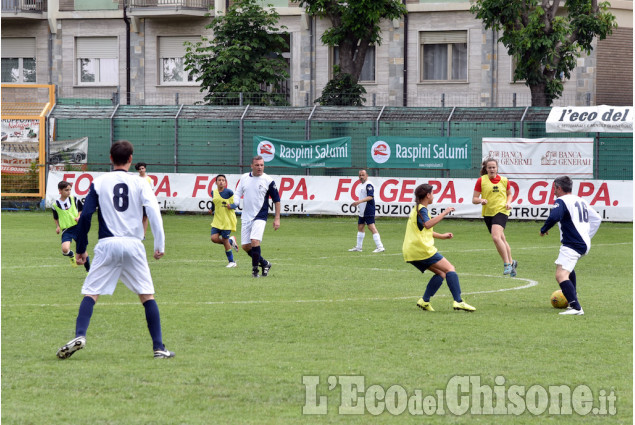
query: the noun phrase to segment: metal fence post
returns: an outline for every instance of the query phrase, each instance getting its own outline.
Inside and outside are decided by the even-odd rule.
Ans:
[[[517,94],[515,93],[513,93],[513,107],[516,107],[517,105]]]
[[[110,121],[110,144],[111,148],[114,143],[114,117],[120,105],[117,103],[109,119]],[[110,166],[110,171],[114,170],[113,169],[112,163]]]
[[[244,173],[243,172],[243,168],[244,164],[243,160],[244,150],[244,119],[250,106],[251,105],[247,105],[240,119],[239,126],[239,152],[240,158],[239,162],[240,170],[240,174]],[[241,94],[241,103],[242,101],[242,92]]]
[[[442,93],[441,96],[441,107],[445,107],[445,93]]]
[[[175,132],[174,153],[174,172],[178,174],[178,144],[179,146],[178,140],[179,140],[178,136],[178,132],[179,120],[178,118],[184,106],[185,105],[181,105],[175,117]],[[178,99],[178,95],[177,93],[177,97]]]

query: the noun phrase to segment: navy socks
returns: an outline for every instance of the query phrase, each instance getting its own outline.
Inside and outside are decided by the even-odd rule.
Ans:
[[[92,297],[85,296],[80,304],[78,315],[76,321],[76,337],[82,336],[86,336],[88,326],[93,313],[93,309],[95,302]]]
[[[158,306],[155,300],[151,299],[143,303],[145,310],[146,319],[148,327],[153,343],[153,350],[164,350],[165,348],[162,341],[162,333],[161,329],[160,316]]]
[[[444,279],[439,275],[434,274],[427,285],[423,298],[424,302],[429,302],[431,297],[434,296],[442,284]]]
[[[461,294],[461,290],[458,275],[454,272],[448,272],[446,275],[446,281],[451,293],[453,297],[456,302],[462,302]]]
[[[564,295],[568,302],[570,307],[576,310],[581,310],[581,307],[578,301],[577,296],[576,289],[574,285],[571,280],[566,280],[559,283],[561,289]]]

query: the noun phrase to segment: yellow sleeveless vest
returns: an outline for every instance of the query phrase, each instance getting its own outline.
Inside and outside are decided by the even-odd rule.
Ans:
[[[69,196],[70,208],[67,210],[60,209],[56,201],[53,205],[58,215],[58,221],[61,229],[64,230],[71,227],[76,225],[78,223],[74,220],[79,214],[76,205],[75,200],[73,196]]]
[[[420,230],[417,225],[417,212],[424,207],[420,203],[411,211],[407,224],[406,231],[402,248],[403,256],[406,262],[411,261],[424,260],[433,256],[437,252],[437,248],[434,245],[433,228]]]
[[[211,226],[221,230],[229,230],[236,231],[236,215],[234,210],[227,209],[226,205],[234,203],[234,198],[233,194],[229,199],[222,198],[218,190],[214,188],[212,201],[214,204],[214,217]]]
[[[495,184],[490,181],[488,175],[483,175],[481,178],[481,198],[487,199],[488,203],[482,206],[482,215],[489,217],[495,216],[498,213],[502,213],[506,215],[510,215],[510,211],[506,209],[507,197],[507,191],[508,179],[502,176],[499,182]]]

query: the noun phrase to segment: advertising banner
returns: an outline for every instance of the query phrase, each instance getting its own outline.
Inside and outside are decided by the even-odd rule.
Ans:
[[[39,120],[26,120],[3,119],[1,122],[1,169],[2,173],[11,174],[24,174],[29,171],[32,163],[37,163],[39,156]]]
[[[552,108],[546,122],[546,132],[550,133],[555,132],[602,132],[633,133],[633,116],[632,107],[622,106],[615,106],[599,105],[586,107],[581,106],[557,107]]]
[[[471,200],[476,179],[444,179],[386,178],[370,177],[370,181],[375,185],[376,212],[378,216],[406,217],[414,206],[413,191],[419,184],[428,183],[435,187],[435,201],[431,208],[431,214],[435,215],[449,206],[457,208],[450,216],[465,218],[481,218],[481,206],[472,204]],[[360,180],[356,177],[330,176],[289,176],[271,175],[278,187],[281,198],[281,209],[283,214],[320,215],[336,215],[351,216],[351,221],[358,213],[357,208],[351,204],[357,199],[355,193]],[[211,208],[212,202],[209,194],[215,187],[215,174],[157,174],[150,175],[161,209],[178,211],[205,212]],[[573,193],[586,199],[605,221],[633,222],[633,181],[574,180]],[[513,193],[511,219],[543,220],[547,217],[555,199],[553,192],[553,179],[519,179],[510,181]],[[92,179],[104,173],[92,173],[69,171],[54,171],[49,173],[46,195],[46,204],[49,208],[58,196],[57,183],[62,180],[71,181],[73,194],[82,200],[87,195]],[[228,186],[232,191],[236,189],[240,175],[227,174]],[[273,213],[273,204],[269,209]]]
[[[367,164],[372,168],[391,168],[446,169],[469,169],[471,165],[472,138],[467,137],[436,137],[416,138],[394,137],[367,137]]]
[[[81,137],[83,138],[68,140],[54,140],[50,141],[50,147],[49,160],[51,164],[51,168],[50,169],[63,170],[66,164],[76,165],[87,163],[88,147],[88,137]]]
[[[302,168],[344,168],[351,167],[351,138],[347,137],[301,141],[289,141],[260,136],[254,136],[255,156],[261,155],[267,165],[272,166]]]
[[[499,163],[499,173],[507,177],[518,178],[547,178],[567,175],[573,178],[593,178],[593,154],[594,138],[549,138],[533,139],[511,138],[482,138],[482,149],[483,157],[497,159]]]

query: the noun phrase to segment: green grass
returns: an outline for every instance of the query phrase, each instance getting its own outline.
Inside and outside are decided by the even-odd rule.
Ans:
[[[355,242],[355,218],[282,218],[281,228],[274,233],[269,223],[264,239],[262,254],[274,264],[269,278],[252,279],[249,258],[239,251],[237,268],[228,270],[222,248],[209,242],[209,216],[164,215],[167,242],[166,255],[161,261],[150,260],[167,348],[178,354],[172,360],[154,360],[143,310],[136,296],[120,283],[114,295],[101,297],[94,311],[85,348],[64,362],[54,357],[57,348],[72,338],[84,274],[82,268],[73,269],[62,255],[50,213],[2,213],[2,424],[88,423],[93,424],[141,424],[454,423],[513,424],[534,423],[632,423],[632,332],[632,223],[606,223],[598,230],[591,253],[576,266],[579,294],[586,316],[562,317],[549,304],[549,295],[558,288],[553,275],[559,245],[557,229],[541,239],[537,222],[510,222],[506,234],[519,265],[517,279],[502,278],[502,265],[482,221],[444,220],[435,230],[454,232],[455,239],[436,241],[441,252],[457,267],[465,300],[477,308],[475,313],[453,312],[446,284],[432,300],[436,313],[424,312],[414,307],[430,276],[403,262],[401,249],[406,219],[379,219],[377,224],[387,251],[372,255],[373,241],[368,233],[362,254],[346,252]],[[482,384],[493,388],[496,376],[503,376],[505,392],[512,386],[589,386],[597,407],[600,390],[617,395],[616,415],[507,415],[452,415],[446,406],[444,415],[412,416],[408,409],[400,415],[338,415],[342,388],[339,384],[329,391],[328,378],[362,374],[366,387],[400,385],[410,397],[419,389],[425,398],[445,389],[453,376],[479,376]],[[328,397],[326,415],[303,415],[306,375],[320,376],[316,394]],[[96,243],[95,219],[88,252]],[[151,234],[145,244],[151,252]]]

